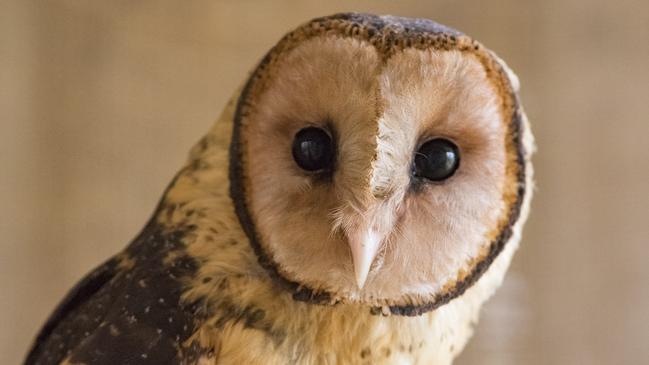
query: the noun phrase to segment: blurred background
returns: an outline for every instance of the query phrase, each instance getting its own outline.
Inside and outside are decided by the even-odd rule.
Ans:
[[[497,52],[518,74],[522,82],[522,96],[540,148],[535,158],[537,191],[524,239],[503,287],[484,309],[476,334],[457,364],[636,364],[649,362],[649,119],[649,2],[640,0],[450,1],[272,1],[72,1],[0,0],[0,269],[0,364],[19,364],[33,336],[59,300],[82,275],[127,244],[145,223],[167,183],[184,161],[188,149],[209,128],[232,93],[256,62],[285,32],[312,17],[352,10],[432,19],[470,34]]]

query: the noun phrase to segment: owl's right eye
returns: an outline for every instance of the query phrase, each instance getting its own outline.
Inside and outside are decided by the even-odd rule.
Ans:
[[[332,167],[334,160],[334,145],[331,136],[323,129],[316,127],[308,127],[302,129],[296,133],[293,141],[292,152],[293,157],[298,166],[304,170],[312,172],[327,170]]]

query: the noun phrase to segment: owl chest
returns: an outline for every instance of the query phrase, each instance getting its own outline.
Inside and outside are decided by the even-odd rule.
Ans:
[[[259,328],[240,323],[225,326],[219,331],[206,332],[201,336],[214,346],[209,354],[197,358],[196,364],[385,364],[451,364],[453,348],[446,343],[447,334],[440,333],[434,322],[426,316],[418,318],[403,318],[368,316],[363,315],[351,316],[306,315],[302,318],[295,318],[298,313],[285,313],[271,325]]]

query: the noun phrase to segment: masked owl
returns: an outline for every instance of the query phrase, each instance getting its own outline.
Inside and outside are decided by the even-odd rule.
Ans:
[[[518,80],[501,59],[478,42],[460,32],[428,20],[346,13],[314,19],[287,34],[268,52],[229,103],[216,123],[191,151],[188,161],[172,181],[147,225],[128,247],[90,273],[68,294],[43,327],[26,359],[27,364],[450,364],[472,334],[480,307],[499,285],[519,242],[531,195],[533,141],[518,95]]]

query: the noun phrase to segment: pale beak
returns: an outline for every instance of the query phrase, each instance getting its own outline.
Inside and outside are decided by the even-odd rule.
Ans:
[[[368,229],[366,230],[362,230],[357,234],[349,235],[348,239],[351,250],[356,280],[357,285],[359,289],[363,288],[368,276],[371,266],[380,247],[381,237],[373,229]]]

